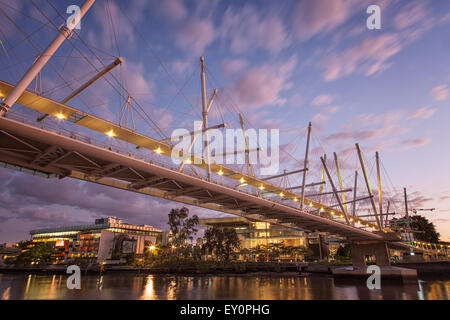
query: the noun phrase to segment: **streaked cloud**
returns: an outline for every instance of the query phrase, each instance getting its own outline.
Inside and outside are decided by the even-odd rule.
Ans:
[[[348,0],[319,0],[315,1],[300,1],[294,11],[292,17],[293,31],[296,36],[303,40],[306,40],[321,33],[328,33],[344,23],[352,15],[360,8],[363,6],[366,1]]]
[[[420,138],[416,138],[418,139],[409,139],[401,141],[400,144],[405,150],[409,149],[422,146],[428,144],[430,141],[430,139]]]
[[[435,113],[437,110],[438,109],[427,107],[423,107],[419,109],[416,112],[411,115],[411,118],[418,119],[416,118],[423,119],[428,119],[432,117]]]
[[[188,19],[178,27],[178,30],[175,35],[175,39],[176,43],[179,47],[188,51],[192,55],[203,55],[206,47],[214,41],[216,35],[214,26],[212,21],[207,18],[203,18],[193,17]]]
[[[323,60],[321,65],[323,70],[323,76],[325,81],[333,81],[339,78],[355,73],[360,73],[369,76],[386,69],[392,64],[388,60],[400,51],[402,47],[399,37],[395,34],[384,34],[377,37],[369,38],[365,39],[359,44],[345,51],[332,54]]]
[[[235,83],[234,90],[239,100],[244,106],[248,106],[255,109],[272,104],[280,99],[280,93],[290,87],[289,80],[297,64],[297,58],[293,56],[284,63],[277,62],[279,63],[265,64],[251,69],[240,77]]]
[[[243,8],[228,7],[223,16],[221,25],[218,30],[221,38],[230,43],[230,48],[231,52],[240,54],[251,50],[255,50],[260,48],[268,51],[273,54],[276,54],[289,45],[291,41],[285,26],[281,17],[269,10],[264,12],[257,10],[253,5],[244,5]]]
[[[162,14],[168,19],[173,22],[177,22],[181,21],[185,19],[188,13],[186,8],[182,0],[166,0],[162,1],[155,1],[153,2],[155,10],[156,10]]]
[[[221,64],[221,70],[225,75],[230,76],[245,71],[246,67],[247,67],[248,63],[245,59],[225,59]]]
[[[448,87],[445,85],[441,85],[434,87],[430,92],[430,94],[435,101],[443,101],[447,99],[449,95]]]
[[[311,103],[312,104],[316,106],[320,106],[329,105],[333,100],[332,96],[324,94],[323,94],[314,98]]]

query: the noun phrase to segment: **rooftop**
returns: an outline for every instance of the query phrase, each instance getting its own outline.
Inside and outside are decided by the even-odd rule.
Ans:
[[[98,230],[112,228],[118,228],[139,231],[147,231],[162,232],[150,225],[135,225],[127,223],[123,223],[120,219],[113,217],[108,217],[106,218],[96,219],[94,224],[81,225],[71,226],[65,226],[49,228],[31,230],[30,233],[32,235],[36,234],[49,233],[71,231],[77,231]]]

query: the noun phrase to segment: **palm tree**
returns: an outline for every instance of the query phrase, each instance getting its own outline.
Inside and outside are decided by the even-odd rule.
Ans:
[[[415,238],[421,241],[433,243],[439,243],[440,234],[436,232],[434,224],[424,217],[419,215],[414,215],[416,216],[411,216],[411,220],[410,225],[413,230],[420,231],[415,234]]]

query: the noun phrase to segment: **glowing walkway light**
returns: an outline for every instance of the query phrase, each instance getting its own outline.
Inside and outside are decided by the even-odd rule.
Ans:
[[[61,120],[64,120],[66,117],[61,113],[59,113],[55,115],[55,117]]]

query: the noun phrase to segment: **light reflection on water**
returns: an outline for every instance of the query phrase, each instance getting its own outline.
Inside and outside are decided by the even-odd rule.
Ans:
[[[367,299],[402,299],[413,300],[431,299],[450,300],[450,279],[438,280],[421,279],[418,283],[405,285],[400,282],[392,282],[382,281],[382,290],[368,290],[365,284],[365,280],[344,281],[325,276],[277,277],[263,276],[169,276],[134,274],[117,274],[109,273],[101,276],[95,275],[82,275],[81,290],[68,290],[66,286],[67,275],[9,274],[0,274],[0,299],[142,299],[146,300],[187,299],[197,300],[212,299],[250,299],[285,300],[338,299],[346,300]]]

